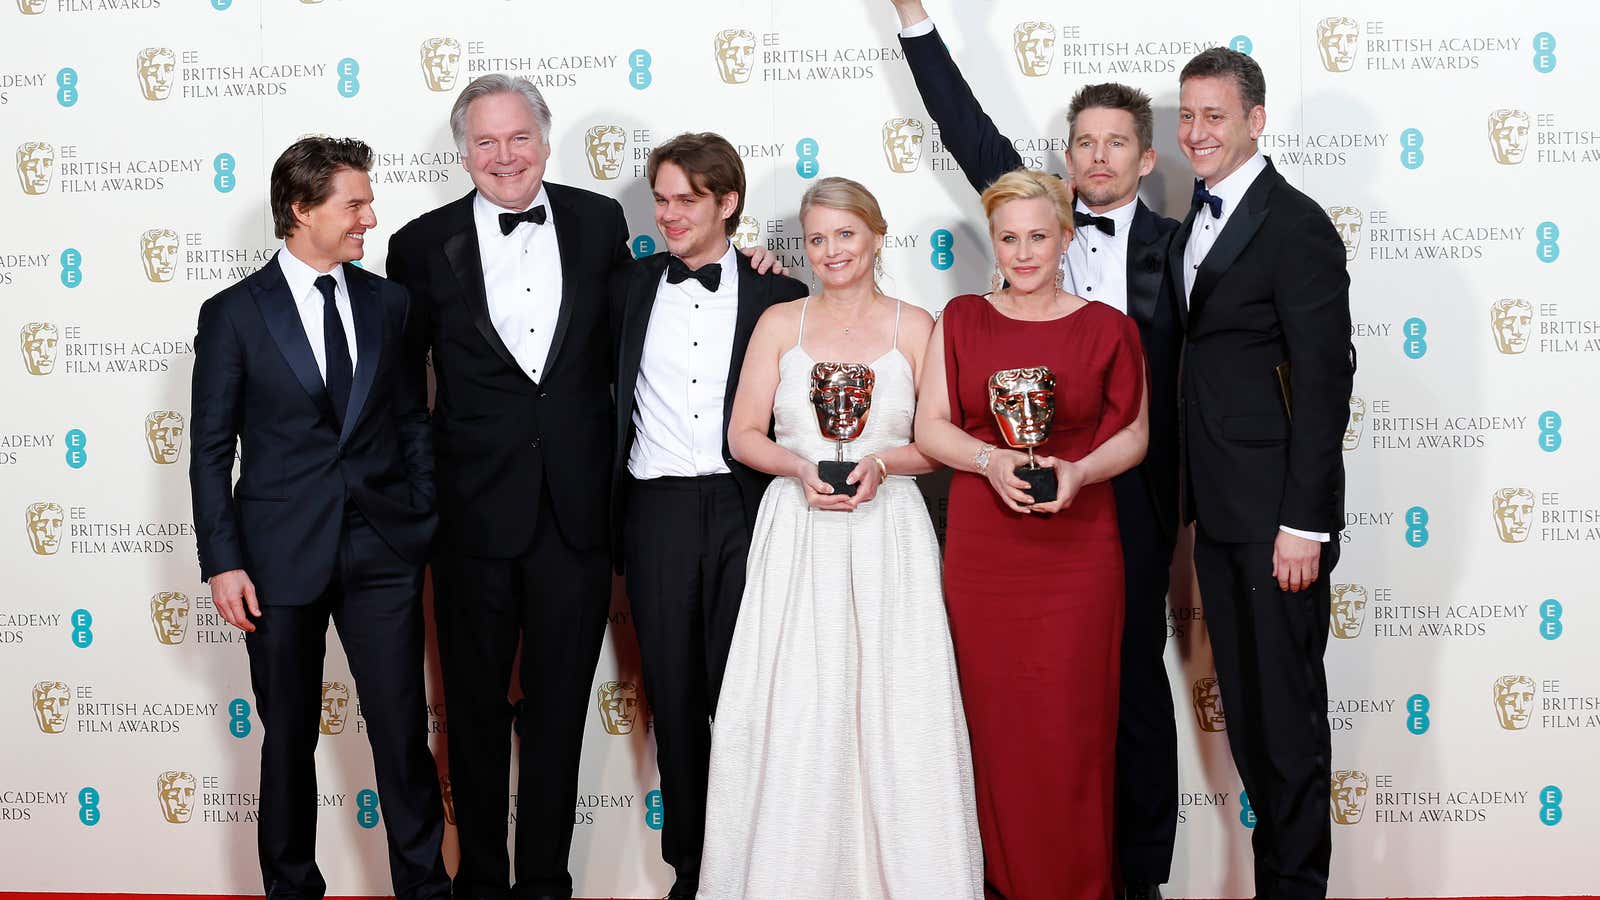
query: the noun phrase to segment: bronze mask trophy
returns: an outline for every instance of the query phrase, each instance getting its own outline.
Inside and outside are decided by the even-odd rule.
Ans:
[[[818,461],[819,477],[832,487],[835,494],[855,496],[858,486],[846,482],[856,463],[844,460],[844,443],[857,439],[863,433],[871,405],[871,397],[875,382],[875,374],[869,365],[856,363],[818,362],[812,368],[810,397],[822,436],[836,445],[836,459]]]
[[[1045,442],[1049,435],[1055,409],[1054,376],[1046,366],[1002,370],[994,373],[989,380],[991,406],[1001,434],[1010,448],[1027,448],[1029,461],[1015,470],[1016,475],[1029,485],[1028,492],[1036,503],[1050,502],[1056,498],[1057,484],[1054,469],[1039,466],[1034,457],[1033,448]]]

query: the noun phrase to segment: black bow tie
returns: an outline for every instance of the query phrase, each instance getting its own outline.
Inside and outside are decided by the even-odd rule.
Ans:
[[[1105,216],[1099,216],[1084,212],[1074,210],[1074,224],[1075,228],[1095,227],[1108,236],[1115,236],[1116,227],[1114,220]]]
[[[1223,202],[1222,198],[1215,196],[1208,191],[1203,180],[1196,178],[1191,209],[1196,209],[1203,204],[1209,207],[1213,218],[1218,218],[1222,217]]]
[[[678,284],[690,278],[697,280],[707,291],[715,293],[720,285],[721,269],[720,263],[710,263],[692,271],[682,259],[672,255],[668,263],[667,280],[669,284]]]
[[[540,205],[520,213],[500,213],[498,218],[502,235],[510,235],[515,229],[519,223],[526,221],[538,225],[544,224],[547,219],[545,207]]]

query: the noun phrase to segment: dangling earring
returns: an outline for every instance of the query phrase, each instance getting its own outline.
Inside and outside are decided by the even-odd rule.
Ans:
[[[1067,258],[1064,252],[1058,261],[1058,269],[1055,280],[1056,291],[1060,292],[1064,290],[1064,283],[1067,267]]]
[[[991,280],[991,294],[998,294],[1000,291],[1004,282],[1002,270],[999,263],[996,262]]]
[[[880,281],[884,278],[884,270],[883,259],[881,250],[875,251],[874,272],[874,277],[875,287],[882,294]]]
[[[817,290],[816,269],[811,268],[810,283],[811,294],[814,296],[818,293]]]

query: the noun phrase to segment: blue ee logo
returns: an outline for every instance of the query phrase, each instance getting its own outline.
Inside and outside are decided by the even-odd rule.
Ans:
[[[1424,154],[1422,148],[1424,138],[1422,132],[1415,128],[1407,128],[1400,134],[1401,158],[1402,165],[1409,170],[1419,169],[1424,163]]]
[[[820,145],[815,139],[807,137],[797,142],[795,149],[798,159],[796,163],[796,172],[804,179],[814,178],[820,171],[820,164],[817,158],[820,151]]]
[[[1420,548],[1426,545],[1429,539],[1428,523],[1429,517],[1427,510],[1419,506],[1414,506],[1407,510],[1404,520],[1406,529],[1405,536],[1406,541],[1412,548]]]
[[[953,234],[949,230],[941,228],[934,231],[930,236],[930,244],[932,248],[930,259],[932,266],[936,269],[942,271],[948,270],[953,267],[955,260],[953,248],[955,242]]]
[[[1244,35],[1235,35],[1228,43],[1228,47],[1234,51],[1248,55],[1252,54],[1253,48],[1253,43],[1249,37]]]
[[[628,81],[631,87],[637,90],[648,89],[654,80],[650,69],[652,62],[652,55],[644,49],[637,49],[628,55],[629,67]]]
[[[354,98],[359,92],[360,88],[359,75],[360,67],[358,61],[353,58],[345,57],[336,64],[336,73],[338,77],[337,91],[344,98]]]
[[[1543,74],[1551,73],[1555,68],[1557,61],[1554,51],[1556,44],[1556,40],[1550,32],[1540,32],[1534,36],[1532,43],[1534,49],[1533,66],[1536,71]]]
[[[641,259],[656,253],[656,245],[654,239],[647,235],[639,235],[630,244],[631,251],[635,259]]]
[[[648,827],[654,830],[662,830],[664,823],[664,805],[661,790],[650,790],[645,797],[645,809],[644,820]]]
[[[65,454],[66,463],[71,469],[82,469],[87,464],[86,443],[86,435],[83,430],[75,428],[68,431],[64,437],[64,442],[67,448]]]
[[[1239,797],[1241,808],[1239,818],[1242,825],[1247,828],[1255,828],[1257,824],[1257,817],[1252,805],[1247,791],[1241,791]]]
[[[232,155],[224,152],[215,156],[213,161],[214,175],[214,188],[220,193],[229,193],[235,188],[237,183],[235,175],[236,161]]]
[[[1564,631],[1564,626],[1562,622],[1563,608],[1562,604],[1555,598],[1549,598],[1542,602],[1539,608],[1540,621],[1539,626],[1539,635],[1546,640],[1555,640],[1560,638]]]
[[[357,794],[356,802],[357,806],[356,819],[358,824],[365,829],[375,828],[379,823],[380,819],[378,794],[370,789],[364,789]]]
[[[60,106],[69,108],[75,105],[80,95],[77,87],[79,79],[78,74],[74,68],[65,67],[58,70],[56,77],[56,82],[58,86],[57,101]]]
[[[61,267],[60,281],[67,289],[75,288],[81,284],[83,279],[83,273],[81,268],[82,256],[80,252],[73,248],[67,248],[61,252],[59,260]]]
[[[1425,321],[1418,317],[1412,317],[1403,322],[1402,333],[1404,339],[1403,351],[1407,357],[1414,360],[1419,359],[1425,355],[1428,348],[1426,339],[1427,329]]]
[[[101,821],[100,800],[100,795],[95,787],[83,787],[78,793],[78,800],[80,805],[79,816],[80,822],[87,827],[93,827]]]
[[[1538,241],[1536,251],[1538,258],[1544,263],[1553,263],[1559,257],[1560,251],[1558,243],[1560,231],[1556,224],[1550,221],[1545,221],[1538,225],[1535,232]]]
[[[1540,432],[1538,442],[1541,449],[1547,452],[1554,452],[1560,449],[1562,442],[1560,431],[1562,426],[1562,418],[1558,413],[1552,410],[1547,410],[1538,416],[1538,424]]]
[[[231,7],[233,0],[211,0],[211,4],[216,11],[225,11]]]
[[[1563,799],[1563,793],[1559,787],[1552,785],[1547,785],[1539,791],[1540,809],[1539,816],[1541,822],[1547,826],[1554,826],[1559,824],[1563,815],[1561,807]]]
[[[1427,732],[1431,723],[1428,713],[1431,706],[1429,699],[1426,695],[1418,693],[1411,695],[1406,702],[1406,728],[1414,735],[1421,735]]]
[[[72,612],[70,619],[72,627],[71,639],[73,644],[80,649],[87,649],[92,643],[94,638],[92,630],[93,619],[92,615],[88,610],[80,608]]]
[[[242,739],[248,736],[251,730],[250,714],[251,710],[250,704],[244,698],[235,698],[228,704],[228,713],[229,717],[228,730],[231,735],[237,739]]]

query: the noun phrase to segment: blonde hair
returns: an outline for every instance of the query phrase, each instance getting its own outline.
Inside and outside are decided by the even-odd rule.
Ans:
[[[819,181],[805,192],[801,202],[799,215],[802,220],[811,209],[820,207],[846,212],[859,217],[874,234],[882,236],[887,234],[887,223],[876,198],[865,186],[853,180],[839,177],[828,177]]]
[[[1073,224],[1074,202],[1070,191],[1062,180],[1046,173],[1024,168],[1019,168],[1003,175],[991,184],[982,194],[981,201],[992,231],[995,213],[1005,205],[1016,200],[1048,199],[1054,208],[1056,218],[1064,233],[1069,239],[1074,229]]]

